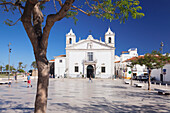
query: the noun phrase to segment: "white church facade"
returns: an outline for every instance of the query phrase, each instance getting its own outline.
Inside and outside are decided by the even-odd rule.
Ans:
[[[100,40],[94,39],[92,35],[88,35],[87,39],[80,40],[80,38],[78,42],[76,42],[76,35],[73,33],[72,28],[68,34],[66,34],[66,55],[62,55],[54,57],[55,59],[52,61],[50,62],[54,62],[54,73],[55,77],[63,77],[72,78],[81,77],[85,77],[89,78],[90,76],[94,78],[112,78],[114,75],[115,70],[114,69],[115,48],[115,33],[111,31],[110,27],[107,32],[105,34],[105,41],[103,42],[100,37]]]

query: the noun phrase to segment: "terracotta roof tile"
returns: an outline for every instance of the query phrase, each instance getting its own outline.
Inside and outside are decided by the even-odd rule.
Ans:
[[[53,60],[48,60],[51,61],[55,61],[55,59],[51,59]]]
[[[122,51],[122,54],[126,53],[130,53],[127,51]]]
[[[58,55],[60,56],[55,56],[58,57],[66,57],[66,55]]]
[[[138,59],[136,58],[141,58],[145,56],[139,56],[137,57],[133,57],[122,62],[127,62],[130,61]]]
[[[120,61],[115,61],[115,63],[120,63]]]

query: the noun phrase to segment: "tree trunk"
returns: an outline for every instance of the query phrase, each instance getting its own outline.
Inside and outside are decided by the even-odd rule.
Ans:
[[[148,89],[150,92],[151,88],[150,79],[151,73],[151,69],[149,69],[149,73],[148,84]]]
[[[35,104],[35,108],[34,112],[37,113],[44,113],[46,112],[47,104],[48,92],[49,76],[50,67],[49,69],[49,63],[46,57],[46,54],[42,55],[42,57],[39,53],[38,55],[34,55],[36,56],[36,60],[38,69],[38,75],[37,90]]]
[[[21,20],[29,38],[32,44],[37,65],[38,71],[38,76],[37,91],[35,104],[35,108],[34,112],[37,113],[44,113],[46,112],[47,104],[48,91],[49,75],[50,68],[49,63],[46,57],[46,54],[48,43],[49,34],[52,27],[56,21],[60,21],[62,19],[66,16],[68,11],[72,5],[72,2],[73,4],[74,0],[65,0],[65,2],[62,6],[60,10],[60,11],[55,14],[51,14],[47,16],[45,28],[44,26],[43,31],[42,33],[42,25],[43,19],[44,21],[43,15],[39,7],[41,4],[41,2],[39,2],[36,0],[27,0],[25,5],[23,14],[22,15]]]

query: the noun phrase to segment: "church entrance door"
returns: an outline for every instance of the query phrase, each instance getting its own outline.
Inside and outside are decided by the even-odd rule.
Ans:
[[[92,65],[88,65],[87,68],[87,78],[91,77],[89,76],[91,75],[93,79],[94,77],[94,69]]]

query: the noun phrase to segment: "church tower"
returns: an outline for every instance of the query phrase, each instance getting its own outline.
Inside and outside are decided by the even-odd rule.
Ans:
[[[109,26],[107,33],[106,31],[105,36],[105,43],[110,46],[115,47],[115,33],[112,32]]]
[[[67,35],[66,33],[66,47],[67,47],[75,43],[76,43],[76,37],[71,28],[70,31]]]

